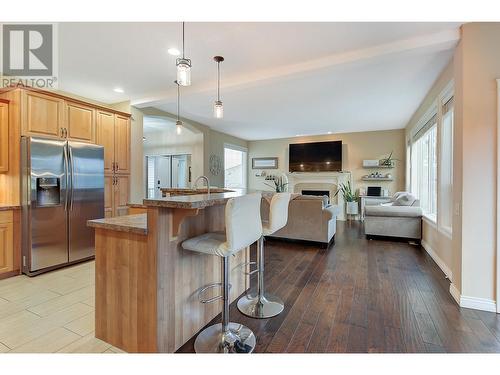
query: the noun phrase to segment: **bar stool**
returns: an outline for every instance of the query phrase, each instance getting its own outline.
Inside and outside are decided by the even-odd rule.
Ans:
[[[278,193],[272,196],[270,205],[269,218],[269,222],[263,222],[263,234],[260,238],[257,244],[257,270],[252,272],[257,272],[257,286],[256,293],[247,294],[239,299],[237,305],[240,312],[247,316],[255,318],[269,318],[280,314],[284,308],[284,304],[282,299],[264,292],[264,236],[271,235],[286,225],[288,218],[288,207],[291,196],[291,193]]]
[[[262,235],[262,226],[260,212],[261,194],[257,193],[229,199],[225,208],[225,233],[207,233],[187,240],[182,243],[182,247],[187,250],[214,255],[221,257],[221,269],[222,283],[211,284],[200,290],[200,294],[211,287],[222,286],[222,295],[205,300],[199,300],[203,303],[214,302],[219,299],[223,299],[222,322],[208,327],[198,334],[194,344],[195,353],[235,353],[242,352],[249,353],[254,350],[256,342],[255,334],[247,327],[241,324],[229,322],[229,257],[257,241]]]

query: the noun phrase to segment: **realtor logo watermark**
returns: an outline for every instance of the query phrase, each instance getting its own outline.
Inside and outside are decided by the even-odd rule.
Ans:
[[[24,86],[28,86],[45,89],[57,89],[57,28],[55,24],[2,24],[1,29],[1,48],[0,87]]]

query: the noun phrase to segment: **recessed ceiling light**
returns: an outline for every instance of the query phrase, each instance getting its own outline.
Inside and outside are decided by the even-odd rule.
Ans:
[[[121,88],[117,88],[119,87],[115,88],[114,87],[113,91],[119,93],[124,93],[124,90]]]
[[[328,131],[327,134],[332,134],[332,132],[330,131]]]
[[[176,48],[170,48],[166,51],[171,55],[176,56],[180,55],[180,51]]]

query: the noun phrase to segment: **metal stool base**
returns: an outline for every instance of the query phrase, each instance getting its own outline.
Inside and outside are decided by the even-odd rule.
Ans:
[[[250,317],[262,319],[266,318],[270,318],[279,315],[284,309],[284,303],[280,298],[266,293],[262,296],[254,295],[250,294],[242,297],[238,300],[237,305],[239,311],[243,314]]]
[[[228,325],[229,331],[224,335],[222,331],[222,324],[219,323],[208,327],[199,333],[194,344],[194,349],[196,353],[237,353],[234,349],[234,344],[237,340],[252,348],[247,352],[250,353],[254,351],[256,343],[256,338],[253,332],[247,327],[241,324],[230,322]]]

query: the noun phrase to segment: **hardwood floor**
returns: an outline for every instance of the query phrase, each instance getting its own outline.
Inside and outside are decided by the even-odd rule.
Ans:
[[[411,352],[500,352],[500,315],[474,310],[459,308],[448,292],[449,284],[438,267],[422,248],[405,243],[364,239],[361,224],[355,222],[345,224],[339,222],[335,245],[327,250],[311,245],[272,240],[266,241],[266,289],[285,299],[285,311],[275,318],[260,320],[247,318],[238,312],[234,303],[231,307],[231,320],[249,326],[257,336],[256,352],[278,353],[289,352],[338,352],[342,353]],[[20,276],[0,281],[0,353],[5,352],[122,352],[94,336],[94,262],[88,262],[32,278]],[[190,339],[178,352],[192,352],[194,339]]]
[[[316,246],[272,240],[266,241],[266,270],[265,279],[266,289],[281,297],[285,302],[285,311],[277,317],[262,320],[250,319],[241,314],[233,303],[230,310],[231,321],[243,323],[252,329],[257,337],[256,353],[308,352],[373,353],[382,352],[396,353],[493,352],[500,352],[500,315],[458,307],[449,293],[449,283],[439,268],[421,247],[398,242],[365,239],[361,225],[356,222],[338,224],[336,244],[328,250],[323,250]],[[181,347],[179,352],[193,352],[194,338]]]

